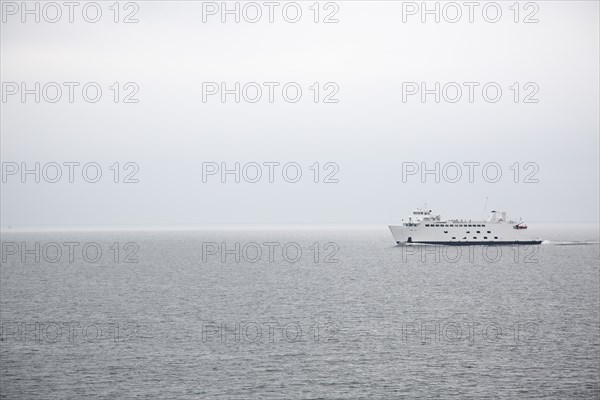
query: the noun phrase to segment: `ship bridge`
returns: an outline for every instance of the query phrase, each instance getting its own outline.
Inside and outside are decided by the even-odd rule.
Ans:
[[[418,208],[412,211],[412,215],[408,218],[408,222],[404,222],[404,226],[417,226],[419,223],[427,221],[428,222],[434,221],[441,222],[441,215],[432,215],[432,210],[428,209],[422,209]]]

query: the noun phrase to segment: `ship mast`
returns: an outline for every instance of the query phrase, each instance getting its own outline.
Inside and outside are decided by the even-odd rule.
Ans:
[[[482,220],[486,221],[486,214],[488,199],[488,197],[486,197],[484,205],[483,213],[483,217]]]

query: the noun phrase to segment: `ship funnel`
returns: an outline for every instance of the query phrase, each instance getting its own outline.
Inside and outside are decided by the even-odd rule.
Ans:
[[[491,222],[495,222],[496,220],[496,211],[491,211],[489,218],[490,223]]]

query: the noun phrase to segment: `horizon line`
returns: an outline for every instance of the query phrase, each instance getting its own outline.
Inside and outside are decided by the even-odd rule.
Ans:
[[[279,229],[286,228],[305,229],[318,228],[322,229],[349,228],[364,228],[386,227],[399,223],[369,222],[349,222],[345,223],[265,223],[261,224],[253,223],[222,223],[218,224],[212,223],[179,223],[157,224],[70,224],[58,225],[54,224],[38,225],[14,225],[12,224],[0,226],[1,233],[36,231],[65,231],[70,230],[75,231],[79,230],[84,231],[101,231],[112,230],[116,231],[157,230],[196,230],[225,229]],[[529,221],[528,224],[596,224],[600,226],[600,221]]]

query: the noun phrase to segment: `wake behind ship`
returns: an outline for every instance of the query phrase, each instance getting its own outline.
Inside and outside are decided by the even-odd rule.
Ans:
[[[389,225],[390,230],[397,244],[425,244],[448,245],[498,245],[521,244],[526,245],[539,244],[543,241],[538,238],[533,238],[528,234],[527,227],[524,223],[507,220],[505,212],[491,211],[489,218],[485,221],[447,220],[442,220],[440,215],[432,215],[432,210],[417,208],[403,225]]]

